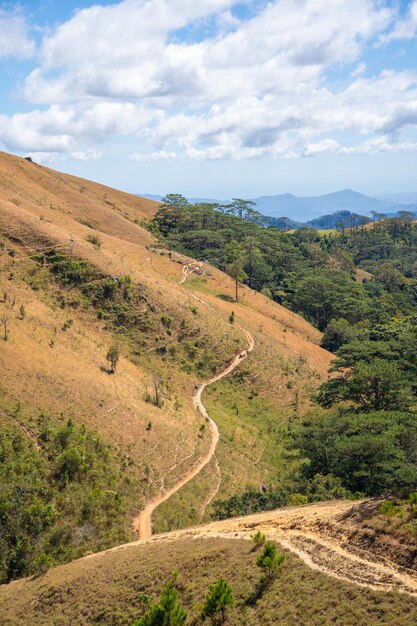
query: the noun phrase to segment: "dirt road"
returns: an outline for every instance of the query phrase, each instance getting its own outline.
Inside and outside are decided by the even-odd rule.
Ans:
[[[346,501],[319,503],[296,507],[288,507],[274,511],[261,513],[238,518],[233,518],[204,525],[153,536],[147,540],[155,543],[178,541],[185,538],[198,538],[221,537],[250,540],[252,534],[259,530],[269,538],[275,540],[282,546],[298,556],[311,568],[336,578],[375,590],[394,591],[417,596],[417,572],[400,567],[386,558],[379,557],[365,548],[359,548],[333,535],[328,528],[335,524],[348,531],[346,514],[354,507],[360,507],[366,503]],[[110,549],[107,553],[131,548],[142,544],[143,540]],[[93,558],[98,555],[94,554],[83,558]]]
[[[202,415],[210,427],[211,431],[211,439],[208,451],[199,459],[197,463],[186,472],[179,481],[170,488],[160,493],[147,503],[145,507],[133,520],[133,527],[139,538],[143,540],[149,539],[152,535],[152,517],[153,513],[158,506],[170,498],[173,494],[177,492],[185,485],[199,474],[204,467],[209,463],[214,456],[219,439],[219,433],[217,425],[210,417],[202,401],[202,393],[206,387],[220,380],[234,371],[245,358],[249,352],[253,350],[255,344],[252,335],[246,330],[236,324],[245,336],[248,343],[248,347],[236,355],[228,366],[221,372],[207,381],[200,384],[193,397],[193,402],[194,406]],[[186,279],[196,268],[185,264],[182,270],[182,277],[179,284],[184,283]]]
[[[208,451],[177,483],[151,500],[134,520],[134,526],[141,540],[113,548],[107,552],[129,549],[146,541],[157,542],[170,542],[192,537],[224,537],[250,540],[251,535],[259,530],[269,538],[277,541],[285,548],[296,554],[310,567],[334,577],[376,590],[397,591],[417,596],[417,572],[401,568],[386,558],[380,557],[365,548],[351,545],[342,536],[348,537],[347,514],[353,507],[360,507],[362,503],[345,501],[312,504],[300,507],[294,507],[211,523],[203,526],[190,528],[159,535],[152,536],[152,515],[156,508],[198,475],[214,456],[219,437],[218,427],[209,415],[202,401],[202,395],[205,388],[231,373],[254,347],[253,337],[246,329],[239,327],[247,339],[248,347],[234,357],[230,364],[219,374],[199,385],[193,397],[194,406],[204,417],[211,429],[211,443]],[[182,268],[180,285],[201,265],[189,264]],[[330,530],[336,526],[341,532],[335,533]],[[95,554],[84,558],[95,558]]]

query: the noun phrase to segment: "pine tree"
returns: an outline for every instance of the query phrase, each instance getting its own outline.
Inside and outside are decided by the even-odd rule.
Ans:
[[[166,585],[161,597],[159,603],[153,603],[147,612],[140,618],[135,621],[131,626],[182,626],[186,624],[187,616],[186,612],[179,603],[177,599],[177,592],[173,586],[172,581]]]
[[[223,623],[226,621],[226,614],[227,608],[232,606],[234,602],[232,590],[230,586],[220,577],[215,584],[210,585],[210,589],[206,596],[204,604],[201,613],[201,617],[204,621],[207,617],[211,618],[213,624],[220,622]]]
[[[257,566],[262,570],[264,574],[267,581],[272,580],[283,566],[286,559],[286,556],[283,554],[279,554],[278,555],[276,545],[268,541],[264,546],[263,552],[259,556],[256,561]]]

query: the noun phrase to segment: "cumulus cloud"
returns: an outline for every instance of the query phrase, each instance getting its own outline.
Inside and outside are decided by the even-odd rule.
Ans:
[[[88,149],[83,151],[76,151],[71,153],[70,155],[72,159],[82,161],[91,161],[89,160],[95,161],[103,159],[105,155],[103,151],[92,149]]]
[[[315,156],[326,153],[332,153],[340,151],[340,144],[336,141],[332,139],[325,139],[315,143],[309,143],[305,146],[303,150],[302,155],[306,157]]]
[[[11,57],[26,59],[32,57],[35,51],[35,45],[29,34],[27,24],[23,16],[17,12],[9,12],[0,8],[0,58]]]
[[[135,161],[161,161],[174,160],[178,158],[178,154],[174,152],[169,152],[162,150],[161,151],[149,153],[134,153],[129,156],[129,159]]]
[[[99,143],[114,135],[134,136],[141,146],[130,158],[134,160],[211,159],[312,156],[328,153],[355,154],[367,149],[384,151],[387,145],[399,149],[413,142],[402,135],[409,127],[417,125],[417,71],[383,71],[372,77],[365,77],[364,50],[384,34],[391,38],[403,28],[392,10],[379,0],[272,0],[268,2],[245,1],[252,10],[246,19],[236,17],[236,0],[124,0],[111,5],[95,5],[79,11],[44,37],[39,54],[39,64],[25,80],[23,95],[38,108],[27,113],[0,117],[0,141],[11,150],[28,150],[71,155],[75,158],[85,159],[101,153]],[[210,35],[193,38],[184,37],[184,30],[201,26],[206,21],[211,23]],[[327,78],[327,70],[345,71],[344,81],[333,84]],[[339,136],[341,132],[354,138],[343,146]],[[409,10],[412,17],[417,0]],[[85,151],[85,145],[95,146]]]
[[[394,40],[406,40],[415,38],[417,35],[417,0],[413,0],[409,7],[407,16],[402,20],[400,20],[395,24],[393,29],[389,32],[380,36],[380,42],[387,43]]]

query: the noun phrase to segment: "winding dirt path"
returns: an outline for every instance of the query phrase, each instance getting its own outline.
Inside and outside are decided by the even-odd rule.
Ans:
[[[209,415],[202,401],[202,394],[206,387],[220,380],[235,370],[239,365],[253,349],[255,344],[252,336],[247,330],[236,324],[245,336],[248,343],[248,347],[237,354],[226,368],[221,372],[207,381],[200,384],[193,396],[193,405],[201,414],[209,425],[211,430],[211,441],[208,451],[199,459],[197,463],[186,472],[178,482],[168,489],[160,493],[147,503],[145,507],[133,520],[133,528],[140,540],[148,540],[152,535],[152,516],[156,508],[168,499],[199,474],[204,467],[209,463],[214,456],[219,439],[219,431],[216,423]],[[183,284],[189,275],[194,272],[197,267],[201,267],[201,263],[194,266],[191,264],[183,266],[181,274],[182,276],[178,284]]]
[[[153,498],[134,520],[134,527],[139,537],[139,541],[111,548],[103,553],[128,549],[148,541],[158,543],[176,541],[186,538],[199,537],[224,537],[250,540],[252,534],[259,530],[299,557],[311,568],[333,577],[375,590],[395,591],[417,596],[417,573],[398,566],[386,558],[381,558],[366,548],[350,545],[348,540],[334,535],[329,529],[335,524],[346,531],[344,537],[348,536],[346,514],[363,503],[340,501],[314,504],[297,507],[288,507],[274,511],[214,522],[202,526],[189,528],[158,535],[152,535],[152,515],[156,508],[198,475],[201,470],[213,459],[219,438],[218,426],[209,415],[202,401],[202,395],[206,387],[222,379],[234,370],[254,347],[253,337],[247,330],[236,324],[245,336],[248,343],[248,348],[240,352],[222,372],[199,385],[193,396],[193,403],[211,428],[211,443],[208,451],[175,485]],[[184,282],[201,264],[191,263],[182,267],[180,285]],[[210,306],[191,292],[187,292],[203,304]],[[83,558],[96,558],[100,553],[96,553]]]

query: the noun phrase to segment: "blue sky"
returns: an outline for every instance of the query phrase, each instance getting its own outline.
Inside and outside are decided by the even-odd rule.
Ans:
[[[133,192],[152,193],[182,192],[186,195],[226,198],[290,192],[301,195],[314,195],[349,187],[371,194],[417,190],[415,167],[417,152],[417,0],[198,0],[96,0],[29,0],[18,3],[0,1],[0,150],[31,157],[47,165]]]

